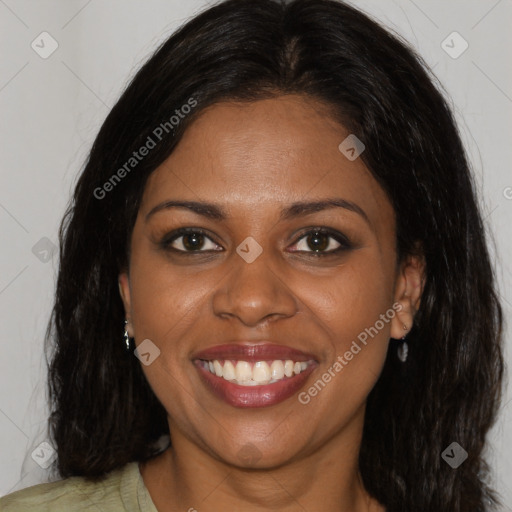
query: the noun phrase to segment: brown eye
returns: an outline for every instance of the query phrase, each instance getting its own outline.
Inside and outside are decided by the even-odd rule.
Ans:
[[[351,244],[345,236],[339,233],[323,228],[317,228],[309,231],[303,234],[299,240],[295,245],[295,251],[309,253],[320,256],[334,254],[351,248]]]
[[[325,251],[329,245],[329,239],[332,238],[324,233],[315,232],[310,234],[306,237],[306,242],[309,248],[315,251]]]
[[[183,228],[176,231],[170,235],[165,237],[161,244],[164,248],[173,250],[179,252],[197,252],[218,251],[219,246],[212,241],[211,238],[198,229]]]
[[[190,233],[180,237],[183,239],[182,244],[187,250],[196,250],[201,248],[204,243],[204,239],[205,239],[204,235],[197,233]]]

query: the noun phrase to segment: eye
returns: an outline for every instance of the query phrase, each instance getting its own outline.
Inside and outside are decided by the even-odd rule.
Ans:
[[[318,227],[320,228],[314,228],[304,233],[296,244],[297,249],[291,252],[303,252],[310,253],[314,256],[325,256],[335,254],[351,248],[351,245],[348,239],[341,233],[324,228]]]
[[[175,231],[163,239],[161,243],[162,246],[167,249],[171,249],[178,252],[197,252],[218,251],[217,247],[220,247],[209,238],[204,231],[198,228],[182,228]]]
[[[292,252],[310,253],[311,256],[329,256],[349,249],[353,246],[344,235],[336,231],[321,227],[317,227],[303,233],[295,244],[296,248]],[[160,244],[164,249],[171,250],[180,253],[196,253],[218,251],[224,250],[208,236],[205,231],[199,228],[181,228],[164,237]]]

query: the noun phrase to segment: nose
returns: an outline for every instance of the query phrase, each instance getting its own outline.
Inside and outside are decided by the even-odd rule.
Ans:
[[[233,255],[235,262],[228,276],[222,282],[222,287],[217,290],[213,297],[213,309],[215,314],[222,318],[236,318],[245,325],[252,327],[264,322],[293,316],[298,311],[297,302],[291,290],[270,265],[269,259],[264,251],[253,263],[248,263],[241,258],[237,254]]]

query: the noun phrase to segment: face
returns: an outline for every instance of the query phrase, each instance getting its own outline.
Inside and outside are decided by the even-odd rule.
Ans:
[[[420,271],[414,259],[397,266],[394,211],[387,197],[360,158],[350,160],[337,148],[350,132],[329,117],[327,107],[303,96],[283,96],[251,103],[221,102],[207,109],[191,124],[171,156],[149,177],[133,231],[129,272],[119,275],[130,333],[139,345],[145,339],[146,363],[142,367],[153,390],[167,411],[172,438],[183,438],[209,455],[236,465],[272,466],[315,453],[334,439],[360,436],[366,398],[382,370],[390,337],[401,338],[411,326],[413,310],[419,305]],[[255,361],[293,360],[305,363],[299,374],[257,387],[241,386],[209,372],[198,359],[199,352],[221,345],[242,348],[240,354],[223,351],[203,357],[224,366],[229,358],[234,367],[245,358],[256,380]],[[280,345],[282,351],[251,357],[251,346]],[[208,203],[215,208],[194,209],[170,205],[170,201]],[[243,457],[244,449],[257,453],[257,457]],[[258,363],[263,376],[268,370]],[[278,362],[273,369],[280,375]],[[329,200],[333,203],[311,206]]]

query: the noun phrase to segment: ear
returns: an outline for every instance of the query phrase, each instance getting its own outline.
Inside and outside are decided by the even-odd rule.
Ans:
[[[400,265],[400,267],[395,284],[395,290],[394,303],[398,304],[397,312],[391,321],[391,332],[390,334],[392,338],[399,339],[406,335],[412,328],[414,317],[419,307],[425,282],[425,263],[424,256],[418,252],[418,254],[412,255],[408,255]]]
[[[126,320],[128,321],[126,328],[130,337],[134,337],[133,331],[133,327],[131,321],[131,301],[129,276],[125,271],[119,274],[118,280],[119,286],[119,291],[123,302],[125,313]]]

